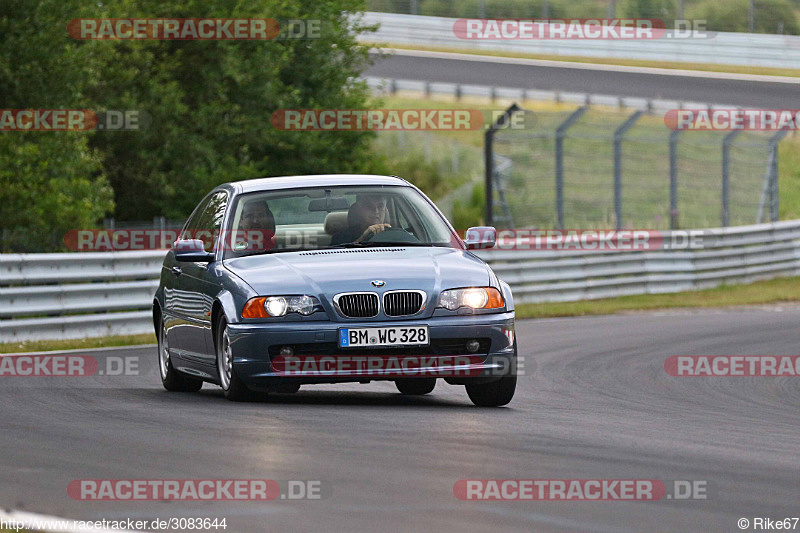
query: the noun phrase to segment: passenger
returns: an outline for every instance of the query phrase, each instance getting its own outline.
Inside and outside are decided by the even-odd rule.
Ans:
[[[267,202],[263,200],[250,200],[245,202],[243,207],[239,225],[239,230],[244,232],[243,238],[246,240],[247,250],[269,250],[275,247],[276,241],[275,235],[276,229],[276,225],[274,216],[269,207]],[[241,249],[242,244],[237,241],[237,249]]]

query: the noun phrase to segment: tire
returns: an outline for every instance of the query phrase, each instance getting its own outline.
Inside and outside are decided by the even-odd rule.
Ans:
[[[508,404],[514,396],[516,387],[517,379],[516,371],[517,363],[517,347],[515,342],[514,347],[514,356],[509,374],[494,382],[479,384],[467,384],[465,388],[470,399],[476,406],[485,407],[498,407]]]
[[[162,384],[166,390],[173,392],[195,392],[200,390],[203,384],[202,380],[188,376],[178,371],[173,367],[169,353],[165,326],[162,318],[159,318],[159,325],[158,344],[159,370]]]
[[[476,406],[485,407],[496,407],[508,404],[514,396],[517,379],[516,375],[506,376],[497,381],[483,384],[470,384],[466,385],[466,391],[470,399]]]
[[[404,395],[424,395],[433,391],[436,384],[436,378],[403,378],[395,381],[396,386],[400,393]]]
[[[259,394],[247,388],[237,375],[234,367],[227,330],[227,324],[224,318],[221,318],[217,324],[215,339],[215,345],[218,375],[219,381],[225,396],[228,400],[235,401],[253,401],[261,398],[264,394]]]

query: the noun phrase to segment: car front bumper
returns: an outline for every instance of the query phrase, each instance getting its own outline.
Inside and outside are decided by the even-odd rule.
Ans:
[[[236,374],[249,387],[256,389],[269,388],[288,383],[329,383],[380,380],[395,380],[399,378],[416,376],[444,377],[449,383],[460,384],[468,382],[491,382],[516,371],[516,346],[514,340],[514,311],[504,313],[432,317],[422,320],[412,320],[371,322],[293,322],[246,324],[229,324],[228,329]],[[396,368],[350,368],[334,365],[333,369],[289,372],[284,372],[276,363],[276,350],[282,346],[302,347],[303,353],[335,359],[352,358],[377,352],[373,349],[359,350],[338,347],[339,329],[344,328],[399,326],[427,326],[431,345],[427,347],[407,347],[396,351],[392,348],[382,348],[378,350],[383,358],[402,358],[419,357],[428,361],[424,374],[398,373]],[[481,339],[482,348],[478,354],[459,349],[457,340]],[[448,344],[448,353],[436,352],[445,340]]]

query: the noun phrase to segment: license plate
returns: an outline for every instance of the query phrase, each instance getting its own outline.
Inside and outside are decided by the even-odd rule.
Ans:
[[[394,346],[429,345],[428,326],[396,326],[394,327],[360,328],[343,328],[339,330],[339,346],[344,348],[351,347]]]

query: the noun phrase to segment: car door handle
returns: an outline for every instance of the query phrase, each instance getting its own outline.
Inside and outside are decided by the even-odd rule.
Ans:
[[[182,273],[182,271],[180,267],[178,266],[173,266],[171,269],[172,273],[176,275],[176,276],[180,276]]]

